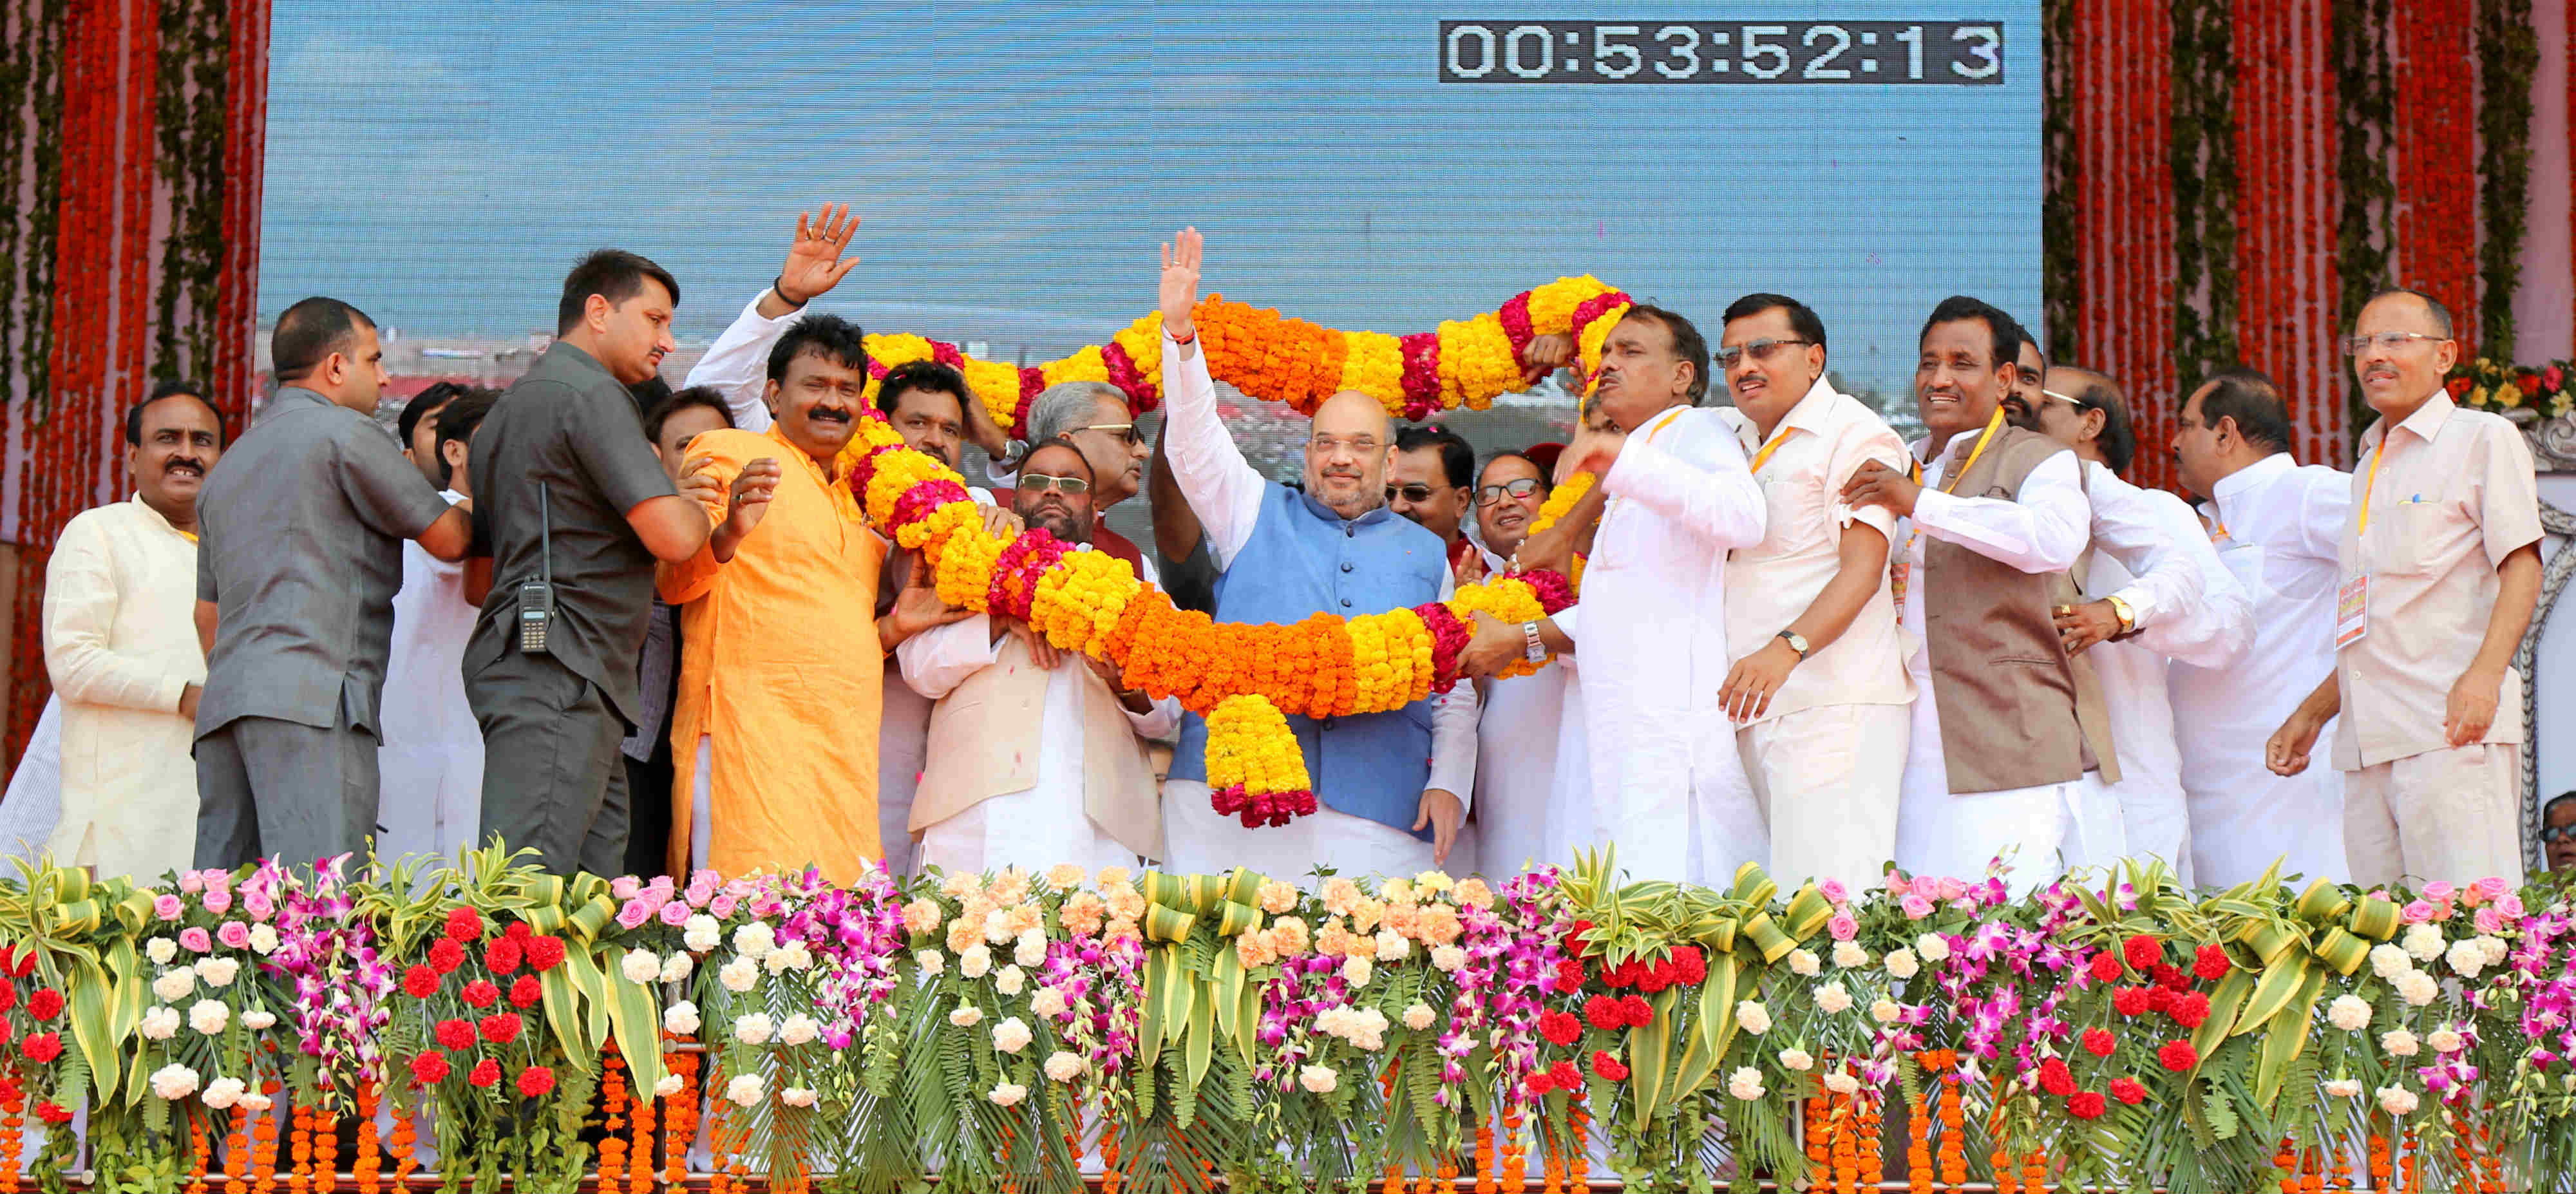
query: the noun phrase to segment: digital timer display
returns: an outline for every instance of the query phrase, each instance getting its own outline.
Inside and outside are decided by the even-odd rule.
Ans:
[[[1439,80],[1447,84],[1822,84],[1994,85],[2003,83],[2003,22],[1806,21],[1769,23],[1702,20],[1610,22],[1578,21],[1443,20],[1439,24]]]

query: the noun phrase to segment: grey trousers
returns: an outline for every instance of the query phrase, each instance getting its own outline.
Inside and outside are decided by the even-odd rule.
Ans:
[[[269,855],[301,869],[341,853],[354,853],[353,868],[363,865],[379,802],[378,737],[349,725],[344,713],[338,725],[329,729],[264,717],[240,717],[199,738],[194,745],[200,798],[195,851],[196,867],[230,869]]]
[[[485,760],[479,838],[484,846],[497,834],[510,849],[532,848],[545,871],[568,876],[582,870],[609,877],[623,874],[629,833],[630,801],[621,743],[629,728],[598,687],[550,656],[529,656],[513,650],[465,679],[468,701],[485,737]]]

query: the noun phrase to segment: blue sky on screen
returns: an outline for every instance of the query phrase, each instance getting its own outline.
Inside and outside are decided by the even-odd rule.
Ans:
[[[269,315],[306,293],[333,293],[414,334],[548,331],[562,270],[585,249],[611,243],[653,256],[681,278],[681,335],[708,338],[771,276],[797,208],[844,198],[864,214],[863,265],[834,297],[877,330],[941,331],[1005,311],[1060,351],[1151,308],[1157,239],[1188,222],[1209,234],[1208,287],[1334,326],[1406,332],[1492,308],[1520,288],[1585,271],[1699,319],[1714,338],[1722,305],[1747,290],[1781,290],[1814,304],[1832,330],[1834,367],[1856,381],[1904,393],[1920,318],[1944,294],[1972,292],[2036,322],[2039,293],[2039,63],[2036,0],[1980,0],[1934,12],[1907,2],[1465,5],[1449,11],[1394,4],[789,4],[707,0],[629,4],[277,1],[275,10],[260,310]],[[1442,84],[1440,19],[1764,21],[1976,19],[2005,28],[2004,85],[1988,87]]]

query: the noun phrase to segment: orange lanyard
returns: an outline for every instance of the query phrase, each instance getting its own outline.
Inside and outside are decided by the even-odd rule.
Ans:
[[[1956,472],[1949,475],[1942,487],[1943,493],[1952,493],[1966,474],[1980,458],[1993,438],[2005,424],[2002,408],[1998,407],[1973,447],[1969,455]]]
[[[1751,462],[1749,471],[1757,473],[1788,437],[1793,429],[1784,427],[1758,450]]]
[[[2374,451],[2371,466],[2365,484],[2365,488],[2359,510],[2357,536],[2367,533],[2371,499],[2375,486],[2376,475],[2387,445],[2387,437],[2383,433],[2383,439]]]

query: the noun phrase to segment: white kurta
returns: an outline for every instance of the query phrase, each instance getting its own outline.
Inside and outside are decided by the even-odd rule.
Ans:
[[[61,700],[58,694],[49,697],[28,740],[8,778],[5,797],[0,797],[0,858],[34,859],[43,851],[60,820],[62,788]]]
[[[2154,857],[2165,861],[2188,883],[2191,879],[2186,812],[2166,681],[2168,660],[2184,660],[2224,668],[2241,656],[2251,635],[2251,607],[2243,589],[2217,559],[2189,506],[2168,492],[2134,487],[2099,462],[2085,462],[2094,538],[2076,572],[2087,596],[2119,594],[2138,612],[2139,633],[2123,641],[2099,643],[2087,651],[2099,683],[2118,755],[2120,783],[2099,785],[2077,814],[2078,827],[2066,852],[2067,867],[2106,866],[2121,857]],[[2137,593],[2160,593],[2152,614],[2138,607]]]
[[[2089,539],[2090,510],[2072,452],[2051,456],[2028,474],[2015,501],[1944,494],[1938,488],[1951,461],[1947,451],[1923,467],[1923,488],[1913,517],[1899,524],[1898,539],[1911,577],[1899,612],[1916,696],[1899,818],[1896,862],[1910,874],[1982,878],[1991,859],[2008,855],[2008,888],[2020,895],[2046,883],[2062,872],[2060,849],[2089,790],[2099,785],[2091,772],[2074,781],[1971,794],[1951,794],[1925,629],[1925,539],[1939,538],[2029,573],[2059,572],[2073,566]]]
[[[1325,807],[1283,826],[1251,828],[1215,812],[1204,780],[1167,779],[1162,793],[1168,870],[1178,873],[1216,873],[1241,865],[1275,878],[1294,879],[1324,863],[1353,878],[1371,874],[1406,877],[1434,867],[1434,846],[1397,828]],[[1166,334],[1163,345],[1162,378],[1167,405],[1165,451],[1175,477],[1201,523],[1219,570],[1228,566],[1250,538],[1261,511],[1266,480],[1248,462],[1217,414],[1214,385],[1201,352],[1184,356]],[[1477,746],[1478,701],[1473,684],[1461,683],[1433,700],[1431,758],[1425,788],[1449,791],[1472,808]],[[1451,573],[1443,568],[1439,598],[1446,600],[1455,588]]]
[[[479,845],[480,786],[484,768],[484,742],[463,690],[462,654],[481,611],[464,595],[464,565],[436,560],[416,542],[403,543],[404,578],[394,600],[394,622],[381,706],[380,793],[376,850],[387,861],[410,855],[448,856]],[[465,496],[452,490],[442,494],[452,504]]]
[[[60,818],[47,848],[60,863],[96,865],[100,877],[127,875],[142,883],[192,864],[197,806],[193,723],[177,711],[186,685],[204,683],[207,666],[194,624],[197,544],[137,497],[80,513],[65,526],[49,558],[43,605],[44,663],[63,704]]]
[[[1566,799],[1580,800],[1589,782],[1571,794],[1558,789],[1560,742],[1559,727],[1565,720],[1573,667],[1570,655],[1552,662],[1530,676],[1491,680],[1481,687],[1476,776],[1475,860],[1481,873],[1501,877],[1513,876],[1542,863],[1571,865],[1571,846],[1550,837],[1552,806]],[[1502,572],[1508,562],[1481,547],[1490,575]]]
[[[2312,688],[2332,671],[2338,543],[2350,508],[2350,474],[2320,465],[2300,466],[2281,452],[2215,482],[2212,502],[2201,507],[2218,525],[2211,533],[2219,560],[2247,591],[2253,610],[2251,642],[2235,665],[2208,669],[2177,662],[2167,678],[2190,818],[2194,879],[2204,886],[2227,887],[2254,879],[2277,858],[2285,859],[2282,874],[2343,881],[2348,874],[2343,833],[2343,772],[2315,764],[2293,778],[2273,775],[2263,761],[2267,740]],[[2319,741],[2331,741],[2335,726],[2330,721]]]
[[[924,830],[918,853],[919,863],[952,872],[987,872],[1014,865],[1034,873],[1067,861],[1094,871],[1108,865],[1135,867],[1140,859],[1085,815],[1082,677],[1087,665],[1079,656],[1067,656],[1050,672],[1042,711],[1035,782],[1031,788],[986,799]],[[998,659],[989,615],[980,614],[914,636],[897,648],[902,677],[921,696],[936,701]],[[1179,701],[1169,697],[1156,700],[1146,713],[1125,712],[1130,730],[1143,739],[1170,739],[1181,724]]]
[[[1768,862],[1769,834],[1719,698],[1730,664],[1724,616],[1727,553],[1763,537],[1767,507],[1735,434],[1713,409],[1675,406],[1629,434],[1619,457],[1602,481],[1608,501],[1586,568],[1582,604],[1554,620],[1577,644],[1593,798],[1593,837],[1617,845],[1619,865],[1633,877],[1725,886],[1743,862]]]

